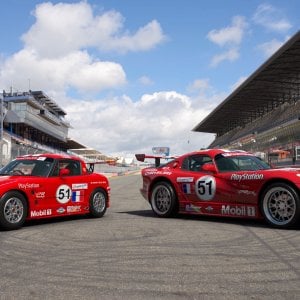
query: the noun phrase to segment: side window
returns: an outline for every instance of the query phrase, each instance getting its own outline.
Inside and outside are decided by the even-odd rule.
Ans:
[[[217,154],[219,155],[216,155],[215,160],[216,163],[219,171],[222,172],[235,171],[240,170],[238,166],[236,164],[233,159],[229,157],[225,157],[221,154]]]
[[[54,177],[59,176],[59,163],[60,162],[56,161],[51,174],[50,176]]]
[[[81,169],[81,165],[79,161],[67,159],[62,159],[64,160],[59,160],[56,164],[51,175],[52,176],[59,176],[59,171],[62,169],[67,169],[70,171],[69,176],[80,175],[82,174]]]
[[[182,164],[181,169],[185,170],[189,170],[189,164],[190,166],[189,161],[189,157],[185,158]]]
[[[68,160],[66,165],[65,164],[65,168],[69,170],[70,172],[70,176],[79,175],[81,175],[81,165],[79,161],[73,160]]]
[[[182,164],[182,169],[185,170],[193,171],[197,172],[201,171],[203,164],[207,163],[212,162],[212,160],[209,156],[205,155],[194,155],[192,156],[186,157]]]

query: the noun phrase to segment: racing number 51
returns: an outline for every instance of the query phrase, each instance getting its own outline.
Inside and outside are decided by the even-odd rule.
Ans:
[[[198,197],[200,199],[205,201],[213,199],[216,191],[216,185],[215,178],[212,176],[206,175],[208,176],[203,176],[197,180],[196,185],[196,193]]]
[[[63,200],[64,198],[69,199],[71,195],[70,194],[70,189],[61,188],[60,190],[59,188],[58,197],[60,200]]]
[[[59,203],[63,204],[67,203],[70,199],[72,195],[72,191],[70,187],[67,185],[60,185],[57,190],[56,193],[56,199]]]
[[[199,180],[198,183],[198,193],[201,195],[205,195],[207,193],[208,195],[212,195],[212,181]],[[208,187],[208,191],[206,190],[206,186]]]

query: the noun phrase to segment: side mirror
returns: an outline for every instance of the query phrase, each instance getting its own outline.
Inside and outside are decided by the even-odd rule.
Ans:
[[[65,168],[61,169],[60,168],[59,175],[60,176],[68,176],[70,174],[70,170]]]
[[[217,173],[217,170],[214,164],[212,163],[206,163],[202,166],[202,170],[205,171],[215,173]]]
[[[178,161],[174,162],[172,166],[174,169],[178,167],[178,162],[176,162]]]

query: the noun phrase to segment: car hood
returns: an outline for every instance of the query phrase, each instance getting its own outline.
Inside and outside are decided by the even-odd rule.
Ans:
[[[266,170],[266,171],[273,172],[281,172],[279,171],[283,172],[296,173],[300,173],[300,167],[285,167],[283,168],[278,168]]]
[[[0,175],[0,184],[4,183],[8,181],[12,182],[13,181],[18,181],[19,178],[20,180],[20,176],[3,175],[2,175]]]
[[[288,179],[297,180],[295,181],[300,182],[300,168],[294,168],[288,167],[290,168],[283,168],[264,170],[264,172],[263,173],[271,177],[280,177]]]

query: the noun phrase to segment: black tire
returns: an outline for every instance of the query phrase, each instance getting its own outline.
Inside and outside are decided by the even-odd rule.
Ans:
[[[150,202],[153,212],[159,217],[169,217],[173,216],[177,213],[178,209],[178,205],[177,198],[176,194],[172,185],[166,182],[157,182],[153,187],[151,193]]]
[[[107,194],[103,189],[99,188],[96,188],[92,193],[90,197],[89,204],[90,213],[92,217],[100,218],[101,217],[105,214],[107,207]]]
[[[265,219],[268,223],[274,227],[281,228],[288,228],[293,226],[299,221],[300,215],[300,203],[299,196],[296,190],[291,186],[285,183],[274,183],[267,188],[262,195],[261,199],[260,204],[261,211]]]
[[[19,228],[24,224],[27,215],[28,207],[26,200],[23,195],[15,191],[11,191],[3,195],[0,201],[0,226],[7,230],[11,230]]]

